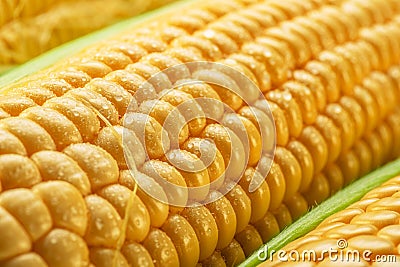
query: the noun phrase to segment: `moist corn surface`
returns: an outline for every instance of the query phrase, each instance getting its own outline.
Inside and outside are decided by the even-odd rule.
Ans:
[[[400,197],[399,191],[400,185],[400,177],[395,177],[369,192],[360,200],[351,205],[347,208],[327,218],[312,231],[287,245],[282,249],[288,256],[290,252],[292,256],[282,260],[272,258],[259,266],[361,266],[396,266],[400,259],[400,237],[399,239],[400,219],[399,209]],[[334,251],[330,255],[323,250]]]
[[[400,8],[397,1],[321,0],[220,1],[195,2],[169,16],[158,19],[87,48],[75,55],[3,89],[0,98],[0,266],[234,266],[308,210],[355,179],[400,155]],[[156,75],[162,70],[175,65],[196,61],[210,61],[224,64],[241,72],[259,88],[262,94],[243,87],[244,96],[209,83],[186,84],[181,82],[193,71],[182,65],[178,76]],[[138,178],[146,180],[157,200],[135,185],[121,145],[121,135],[128,135]],[[165,204],[160,199],[186,204],[188,198],[202,202],[211,196],[219,199],[206,205],[184,207]],[[172,112],[183,101],[190,101],[189,110],[197,119],[184,124],[189,111]],[[218,190],[231,178],[241,178],[224,197]],[[172,193],[156,181],[157,175],[180,188]],[[250,150],[245,150],[237,124],[243,124]],[[250,180],[261,176],[261,183],[255,192],[249,192]],[[201,151],[204,147],[216,151],[211,160],[202,157]],[[237,80],[221,72],[222,82],[235,85]],[[260,142],[262,135],[270,136],[276,130],[276,141]],[[190,100],[202,97],[213,100],[214,105]],[[155,74],[157,79],[141,90],[143,83]],[[190,172],[186,168],[197,163],[202,171]],[[193,196],[190,189],[199,185],[204,189]],[[239,120],[223,115],[227,107]],[[399,215],[391,212],[387,222],[393,223]],[[176,168],[176,162],[184,162],[186,169]],[[269,153],[276,143],[275,156],[272,160]],[[264,103],[268,103],[273,119],[268,114]],[[170,112],[175,124],[167,124]],[[129,124],[125,123],[129,108]],[[198,77],[205,74],[198,70]]]

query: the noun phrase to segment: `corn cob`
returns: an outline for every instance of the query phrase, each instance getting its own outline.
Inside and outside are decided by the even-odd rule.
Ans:
[[[156,20],[104,43],[90,47],[76,55],[4,89],[0,100],[1,116],[0,125],[3,138],[0,149],[2,223],[2,245],[1,264],[7,266],[24,263],[57,266],[155,265],[160,266],[235,265],[314,205],[363,174],[398,156],[400,111],[397,106],[399,99],[399,10],[395,1],[372,1],[366,5],[361,1],[305,1],[305,5],[290,0],[280,1],[221,1],[220,9],[210,2],[181,10],[184,15],[161,21]],[[259,87],[267,100],[259,100],[257,93],[249,91],[245,99],[252,99],[256,112],[252,113],[239,95],[210,84],[179,85],[179,79],[185,78],[189,70],[182,67],[177,77],[155,75],[161,70],[175,65],[200,60],[216,61],[240,70]],[[200,119],[187,125],[176,135],[176,128],[165,126],[166,117],[179,103],[180,98],[188,100],[204,96],[226,104],[239,115],[250,141],[250,151],[239,150],[243,142],[238,135],[231,143],[226,128],[235,129],[235,124]],[[190,187],[202,185],[206,187],[195,199],[201,201],[210,196],[220,199],[203,206],[189,207],[169,205],[151,197],[140,187],[136,187],[124,156],[119,138],[128,131],[135,152],[133,160],[138,169],[136,174],[150,183],[151,195],[176,203],[172,194],[156,181],[155,169],[172,184],[184,186],[176,192],[182,205],[190,197]],[[200,172],[190,173],[175,167],[170,155],[179,156],[187,163],[199,159],[205,138],[213,139],[216,153],[213,163]],[[225,197],[217,191],[221,184],[207,185],[225,171],[228,178],[244,173],[242,178]],[[220,105],[193,105],[192,110],[207,117],[222,117],[224,107]],[[264,103],[268,103],[276,125],[276,154],[273,160],[268,155],[275,142],[260,143],[262,133],[268,136],[275,129]],[[123,124],[129,105],[137,106],[130,127]],[[22,209],[28,201],[35,204],[38,216],[33,216]],[[249,192],[250,180],[260,176],[262,183],[256,191]],[[58,187],[70,196],[67,201],[51,194]],[[140,87],[150,77],[159,77],[141,92]],[[165,149],[174,142],[181,147],[180,151]],[[182,124],[185,114],[177,113],[175,122]],[[20,195],[27,196],[12,204],[10,198]],[[16,246],[10,246],[10,234],[14,236]],[[180,137],[165,142],[170,134]],[[170,89],[157,100],[162,89]],[[229,162],[234,162],[234,168],[226,170]],[[246,153],[249,158],[248,165],[244,164]],[[57,210],[60,202],[67,207]]]
[[[42,1],[8,1],[4,0],[0,2],[3,8],[3,12],[1,13],[0,22],[0,26],[4,25],[12,19],[21,18],[32,16],[37,14],[44,10],[47,7],[53,4],[56,2],[52,0]]]
[[[301,255],[306,250],[313,252],[303,258],[298,258],[293,257],[286,262],[280,262],[273,258],[259,266],[360,266],[395,266],[400,259],[399,244],[399,199],[399,177],[395,177],[386,182],[379,187],[367,193],[362,199],[343,210],[329,217],[319,224],[316,229],[310,232],[303,237],[286,245],[282,250],[287,252],[292,251],[296,251]],[[333,256],[323,255],[321,253],[325,249],[330,249],[335,251],[337,258]],[[356,251],[352,257],[348,255]]]
[[[106,5],[104,1],[99,0],[93,1],[26,1],[15,1],[3,1],[1,5],[3,9],[0,15],[0,65],[6,66],[9,65],[21,64],[36,56],[61,44],[126,18],[142,13],[147,10],[151,10],[172,1],[115,1]],[[98,14],[102,14],[102,16],[95,16]]]

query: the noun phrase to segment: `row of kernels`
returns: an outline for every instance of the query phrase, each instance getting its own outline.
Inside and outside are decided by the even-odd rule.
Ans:
[[[87,214],[85,203],[79,191],[73,186],[65,182],[57,181],[52,181],[38,184],[32,187],[32,191],[28,189],[13,189],[2,193],[0,201],[3,218],[7,228],[14,229],[21,227],[18,232],[10,231],[2,231],[3,248],[1,260],[7,260],[15,256],[28,252],[33,249],[50,265],[68,266],[70,264],[88,264],[88,252],[86,244],[82,237],[86,229],[87,219]],[[66,257],[66,261],[60,262],[59,258],[54,256],[62,252]],[[25,261],[41,262],[38,255],[37,257],[28,257]],[[14,246],[8,243],[13,240],[20,246]],[[6,235],[7,232],[13,235],[13,239]],[[18,257],[10,261],[24,261],[23,259],[17,260]],[[22,236],[26,235],[27,239]]]
[[[205,259],[211,255],[217,246],[225,247],[232,239],[236,229],[236,221],[235,210],[227,199],[223,197],[223,198],[206,206],[188,207],[179,213],[189,222],[189,223],[196,234],[198,239],[199,253],[199,258],[196,259],[196,254],[190,256],[180,257],[180,260],[191,259],[200,260]],[[165,212],[160,213],[161,203],[157,204],[158,200],[146,201],[150,199],[146,199],[145,204],[151,216],[161,217],[165,218],[157,224],[159,228],[162,225],[163,230],[165,227],[168,214],[168,205]],[[153,254],[158,252],[149,250],[153,257],[159,259],[160,257]],[[178,254],[185,253],[186,250],[183,247],[181,253],[177,247]],[[174,233],[167,232],[169,237],[174,238]],[[139,197],[143,195],[141,190],[139,188],[138,193]],[[192,246],[197,251],[194,240]],[[220,209],[221,204],[227,209]],[[241,193],[242,199],[244,194],[242,191]],[[170,229],[172,230],[176,231],[174,227]],[[248,200],[242,200],[246,203]],[[178,245],[183,242],[177,242]],[[160,262],[161,265],[166,262]],[[161,214],[165,213],[165,217]]]
[[[350,71],[355,71],[355,73],[362,73],[358,70],[359,66],[368,65],[367,63],[371,61],[374,57],[380,53],[382,49],[376,51],[372,50],[364,51],[371,55],[366,62],[352,62],[354,64],[349,65],[351,58],[351,54],[345,55],[348,53],[357,54],[356,50],[354,46],[365,50],[370,44],[360,40],[353,44],[347,44],[335,49],[336,52],[323,52],[319,57],[320,63],[313,63],[309,62],[306,67],[306,69],[315,75],[318,75],[324,81],[328,82],[328,79],[324,79],[327,72],[321,72],[323,69],[321,64],[325,63],[331,67],[337,75],[337,79],[329,79],[330,82],[337,81],[336,85],[327,86],[329,83],[324,84],[327,91],[327,98],[328,102],[335,102],[339,96],[339,88],[343,89],[345,94],[352,95],[354,84],[360,82],[360,78],[368,74],[370,68],[362,71],[363,75],[349,75]],[[377,63],[371,63],[371,68],[377,70],[384,70],[388,68],[386,67],[379,63],[379,58]],[[390,23],[383,26],[386,29],[390,29],[392,25]],[[391,62],[395,63],[397,59],[393,58]],[[384,41],[385,37],[379,39]],[[371,31],[375,31],[372,27]]]
[[[313,205],[315,203],[319,203],[338,190],[358,177],[361,176],[378,167],[392,157],[393,153],[399,153],[392,146],[393,138],[396,133],[397,129],[390,126],[386,120],[382,125],[381,125],[373,132],[367,135],[362,139],[357,141],[353,147],[345,153],[342,154],[335,163],[327,166],[322,173],[318,175],[314,178],[309,191],[303,194],[307,198],[309,205]],[[396,111],[390,116],[394,117],[398,116],[398,111]]]
[[[13,117],[1,119],[1,127],[4,131],[4,133],[8,135],[7,139],[11,138],[15,140],[11,135],[15,136],[20,142],[14,141],[7,145],[5,149],[14,153],[23,155],[27,154],[30,155],[36,152],[43,150],[55,150],[56,148],[55,144],[53,140],[46,130],[36,123],[28,119]],[[22,150],[21,144],[24,148]]]
[[[191,87],[193,86],[189,86],[189,88]],[[189,90],[189,92],[190,92],[190,91]],[[192,93],[192,95],[193,95],[193,94]]]
[[[242,11],[236,13],[232,13],[224,17],[219,21],[211,23],[203,32],[195,33],[199,35],[202,35],[218,44],[224,53],[237,51],[238,47],[246,41],[251,40],[261,30],[261,26],[266,27],[275,24],[279,21],[289,19],[284,14],[285,10],[293,8],[293,6],[289,3],[284,3],[284,4],[276,2],[277,6],[269,6],[268,9],[263,8],[261,11],[259,8],[264,7],[259,4],[253,5]],[[221,44],[220,41],[213,37],[218,35],[223,37],[222,38],[230,41],[231,45],[227,47],[227,43]],[[292,13],[292,16],[300,15],[306,11],[298,9]],[[276,14],[282,14],[277,17]],[[266,21],[265,17],[269,18]],[[260,19],[262,15],[262,19]]]
[[[61,149],[69,144],[83,141],[91,141],[97,133],[99,129],[99,121],[96,114],[92,111],[88,103],[95,108],[111,122],[114,124],[118,122],[118,116],[114,107],[103,96],[93,91],[85,90],[70,90],[67,95],[60,97],[55,97],[43,101],[43,107],[35,105],[23,105],[20,100],[17,108],[16,105],[7,104],[8,100],[4,99],[2,107],[14,116],[20,115],[20,116],[31,120],[37,123],[47,130],[52,136],[56,142],[57,147]],[[101,87],[99,84],[97,87],[99,92],[106,96],[112,85],[105,84]],[[59,124],[57,127],[48,127],[49,119]],[[121,97],[126,99],[126,95],[125,91],[119,91],[122,95]],[[21,95],[22,89],[14,92]],[[123,103],[121,109],[125,108],[127,104]],[[129,98],[124,102],[132,100]],[[24,100],[24,97],[18,97]],[[48,114],[45,117],[43,113]],[[70,134],[62,134],[68,132]],[[110,100],[113,100],[109,95]]]
[[[158,49],[157,51],[159,51]]]
[[[326,149],[321,149],[326,152],[322,153],[331,155],[329,161],[326,162],[331,162],[335,161],[338,157],[341,150],[340,139],[340,135],[343,130],[339,131],[339,129],[338,129],[330,118],[320,115],[318,120],[322,120],[319,126],[318,122],[315,126],[318,130],[319,131],[323,133],[323,139],[321,135],[321,140],[327,142],[327,146]],[[308,197],[311,199],[309,201],[311,205],[315,202],[319,202],[326,198],[326,197],[330,195],[330,190],[336,190],[342,187],[344,182],[344,179],[342,175],[341,171],[336,168],[332,167],[333,168],[328,168],[330,171],[325,172],[327,176],[323,175],[317,176],[321,178],[320,179],[316,179],[316,178],[312,180],[314,185],[315,186],[311,186],[313,189],[318,188],[322,189],[320,190],[316,190],[320,193],[321,197],[317,199],[312,197]],[[384,149],[388,150],[389,148],[388,142],[389,144],[390,142],[390,136],[395,133],[390,134],[387,130],[387,126],[385,127],[383,126],[378,128],[377,131],[381,130],[381,135],[384,135],[385,143],[384,147],[387,147]],[[302,213],[300,211],[305,212],[307,209],[307,202],[303,199],[305,201],[301,202],[301,201],[294,203],[295,202],[290,202],[290,200],[286,200],[292,208],[292,204],[293,205],[295,204],[302,205],[299,203],[306,203],[304,204],[302,209],[299,209],[299,213],[295,215],[295,217]],[[340,166],[345,169],[346,169],[349,162],[355,162],[350,159],[352,158],[348,158],[345,156],[341,156],[340,162],[346,163],[347,164],[343,164],[347,166]],[[306,164],[303,163],[302,170],[306,170],[311,168],[311,172],[309,179],[310,183],[313,175],[313,167],[310,167],[310,163]],[[368,165],[368,156],[366,160],[365,157],[369,154],[363,155],[366,153],[361,153],[364,157],[359,159],[366,163],[362,165]],[[340,100],[344,103],[348,102],[353,99],[346,96],[345,96]],[[349,171],[345,173],[351,173],[352,179],[355,177],[354,175],[358,176],[358,170],[357,168],[357,173],[355,173],[349,170]],[[388,153],[384,153],[388,156],[393,151],[386,151]],[[362,121],[355,124],[359,125],[364,120],[360,119],[357,121]],[[310,148],[315,148],[315,146],[307,146],[307,141],[305,146]],[[375,157],[377,157],[383,153],[379,153],[379,151],[377,151],[377,153]],[[328,123],[328,125],[332,124],[332,126],[327,128],[325,124]],[[335,181],[337,180],[336,178],[339,174],[339,181]],[[331,185],[332,183],[334,189],[330,189]],[[322,157],[318,157],[318,162],[320,158],[324,158],[323,155]],[[366,166],[364,166],[369,170],[372,169]],[[353,158],[359,156],[354,156],[350,153]],[[309,185],[308,185],[303,188],[307,189]],[[373,75],[376,75],[380,73],[378,73],[373,73]],[[347,105],[347,110],[349,110],[349,105]],[[328,154],[328,150],[333,152]],[[321,165],[321,170],[324,165]],[[361,135],[356,138],[357,140]],[[305,151],[308,152],[306,147]],[[291,166],[295,166],[296,164],[295,165],[291,164]],[[390,131],[395,131],[396,129],[392,130]],[[298,158],[297,156],[297,160],[299,160],[299,156]],[[358,166],[361,164],[355,164]],[[293,208],[291,209],[293,210],[297,210]],[[358,143],[363,141],[358,141]],[[365,172],[367,170],[364,170],[364,174]],[[285,180],[287,175],[285,175]],[[351,143],[348,145],[351,146]],[[300,158],[305,158],[303,157],[305,156],[301,157]],[[328,115],[329,117],[329,113],[328,111]],[[357,120],[357,116],[355,119]],[[310,154],[310,158],[312,158],[311,156]],[[385,78],[387,79],[386,75]],[[311,127],[310,130],[312,129]],[[312,153],[315,154],[317,153]],[[337,165],[332,165],[335,166]]]
[[[304,206],[302,209],[302,210],[304,213],[307,209],[307,205],[305,201],[302,202],[305,202],[306,205],[302,205]],[[329,187],[325,186],[324,188],[328,188],[328,190],[324,190],[328,192],[326,192],[329,196],[330,191],[329,193]],[[330,146],[336,149],[338,145],[335,146],[335,145],[332,145]],[[327,182],[326,178],[322,180],[326,181],[325,182],[326,185],[327,183]],[[333,144],[335,144],[336,141],[336,145],[337,144],[337,139]],[[334,156],[332,160],[336,159],[335,158]],[[300,214],[297,214],[298,217],[301,213],[298,213]]]
[[[289,93],[295,93],[295,100],[291,100],[287,105],[291,102],[297,101],[298,110],[302,111],[302,114],[305,114],[304,119],[305,122],[314,122],[315,118],[314,114],[315,114],[317,106],[321,108],[325,106],[324,101],[319,99],[323,98],[320,92],[313,92],[314,100],[311,96],[307,98],[296,96],[296,87],[301,86],[299,85],[292,82],[288,82],[282,86],[288,90],[289,90],[287,99],[289,100]],[[299,133],[301,122],[300,117],[300,112],[296,112],[298,118],[296,121],[294,115],[295,109],[291,109],[294,111],[291,113],[286,113],[287,121],[288,119],[291,123],[288,124],[291,125],[291,133],[295,136]],[[307,79],[306,81],[309,85],[309,78],[306,77],[307,73],[302,73],[298,71],[297,78],[300,82],[300,83]],[[278,93],[274,91],[267,94],[267,98],[272,101],[281,99],[280,101],[282,102],[282,97],[278,98],[273,96]],[[315,62],[312,66],[310,64],[310,71],[315,72],[318,68],[323,63],[319,63]],[[339,96],[339,92],[338,92],[331,96],[331,101],[336,101]],[[279,133],[278,136],[285,136],[285,133]],[[321,101],[317,101],[320,103],[313,103],[315,99]],[[277,127],[277,131],[280,132],[281,127]],[[283,105],[284,103],[281,103],[280,107],[284,107]],[[336,79],[328,79],[332,81]],[[326,91],[325,94],[330,95]],[[280,143],[278,139],[278,144]]]
[[[274,29],[268,29],[265,34],[268,38],[272,38],[276,42],[271,44],[271,41],[264,42],[263,37],[260,40],[263,44],[268,46],[272,50],[276,49],[280,50],[282,55],[288,54],[286,50],[282,50],[287,45],[289,45],[293,59],[296,59],[297,63],[300,66],[307,62],[311,57],[312,54],[314,58],[324,49],[332,49],[335,43],[339,44],[344,42],[347,40],[354,40],[357,38],[359,29],[350,16],[339,16],[335,13],[339,13],[339,7],[325,7],[320,10],[318,10],[324,14],[314,12],[305,17],[295,18],[293,23],[291,22],[286,22],[282,24],[282,30]],[[326,37],[329,30],[336,39],[326,44]],[[299,45],[301,45],[303,40],[307,40],[308,46],[311,50],[305,49],[300,49]],[[291,60],[287,62],[289,68],[294,67],[295,63]],[[286,29],[286,34],[284,34],[283,29]],[[328,27],[326,31],[322,27]],[[348,36],[342,36],[345,32]],[[295,24],[299,21],[302,24]],[[317,27],[315,22],[319,22]],[[303,54],[298,54],[301,50]],[[292,61],[292,65],[288,63]]]
[[[66,162],[70,162],[70,165],[66,166],[65,163],[65,159],[68,159],[68,157],[61,157],[61,161],[60,164],[54,164],[54,155],[58,155],[55,153],[59,153],[60,155],[64,155],[58,152],[45,152],[44,151],[35,154],[31,157],[39,164],[39,168],[42,173],[46,176],[47,172],[51,177],[55,175],[62,175],[58,178],[63,180],[62,176],[66,176],[64,179],[68,180],[69,176],[73,179],[72,177],[73,175],[67,173],[72,171],[74,175],[77,174],[73,171],[78,169],[79,169],[79,167],[73,168],[75,162],[71,161],[71,160]],[[79,159],[75,158],[81,165],[81,166],[87,164],[93,163],[98,165],[97,163],[102,164],[98,162],[97,162],[99,158],[103,158],[104,155],[100,155],[100,157],[96,157],[96,155],[92,155],[95,157],[90,161],[96,161],[94,162],[89,162],[86,157],[85,160],[81,161]],[[76,177],[75,182],[79,183],[77,185],[78,188],[82,183],[82,179],[77,179],[80,177]],[[11,179],[15,181],[21,180],[21,177],[25,176],[27,176],[20,172],[19,171],[20,176],[16,179]],[[103,169],[105,168],[108,169],[108,163],[103,164],[104,168],[100,168],[101,169],[107,173],[107,170]],[[75,155],[76,156],[78,155],[73,151],[76,149],[69,149],[68,147],[69,151],[73,154],[71,156]],[[89,177],[97,176],[100,177],[99,175],[95,173],[91,175],[93,173],[89,172]],[[45,162],[43,159],[48,159],[46,158],[50,159],[51,157],[51,164]],[[87,185],[85,185],[83,190],[83,194],[87,193]],[[66,214],[64,210],[63,216],[65,216],[62,218],[66,218],[69,216],[67,212]],[[73,227],[74,223],[75,222],[70,222],[72,223],[68,223],[65,225],[70,225],[70,227]],[[12,164],[7,164],[5,165],[8,169],[9,168],[13,166]],[[95,187],[96,181],[92,180],[92,186]],[[82,148],[83,149],[79,150],[81,152],[86,152],[84,151],[88,149]],[[56,190],[49,190],[46,192],[56,192]],[[86,172],[91,169],[90,168],[88,169],[83,166]],[[23,164],[22,166],[26,166],[28,168],[30,165]],[[7,157],[7,155],[3,156],[8,158],[12,156],[11,155]],[[70,182],[75,185],[73,180],[68,182]],[[39,153],[42,154],[47,154],[39,156]],[[4,183],[4,179],[2,184],[8,184],[6,183],[8,182]],[[7,174],[7,171],[3,172],[3,173]],[[85,173],[81,173],[86,177]],[[110,175],[106,175],[112,177],[111,172]],[[57,210],[61,212],[61,208]],[[48,153],[52,154],[51,155],[47,155]],[[97,151],[101,153],[101,150]],[[42,185],[41,183],[37,186]],[[31,172],[29,170],[28,174]],[[86,154],[88,153],[84,153],[82,154]],[[70,168],[72,165],[72,169]],[[7,192],[11,192],[13,191],[9,191]],[[31,180],[34,181],[35,179]],[[111,157],[110,160],[112,159]],[[23,186],[25,185],[20,185]]]
[[[154,41],[149,41],[149,43],[154,43]],[[161,51],[159,49],[156,51]],[[117,44],[116,47],[118,46]],[[132,50],[131,48],[130,50]],[[140,43],[140,42],[139,41],[139,43]],[[154,44],[153,45],[154,47]],[[128,46],[129,46],[129,45],[128,44]]]
[[[372,121],[377,121],[376,116],[376,112],[368,112],[364,115],[356,100],[361,100],[361,104],[364,104],[363,100],[364,96],[368,96],[369,94],[367,89],[360,88],[356,90],[356,99],[345,96],[340,99],[340,104],[329,104],[325,110],[326,116],[319,115],[314,127],[306,127],[303,132],[311,132],[308,134],[301,134],[300,139],[307,147],[313,151],[312,155],[318,155],[318,157],[314,157],[315,169],[320,171],[325,164],[326,163],[333,162],[339,155],[340,151],[345,151],[353,145],[354,141],[360,137],[365,131],[362,130],[366,124],[366,117],[373,116]],[[315,132],[314,136],[319,136],[313,128],[316,127],[326,143],[326,149],[319,149],[317,144],[313,145],[309,144],[307,136],[313,132]],[[388,77],[380,73],[372,73],[372,77],[380,77],[380,79],[390,84]],[[392,111],[394,107],[390,103],[394,101],[385,96],[385,99],[389,104],[387,108]],[[388,86],[392,95],[396,89],[394,86]],[[347,137],[340,140],[340,136],[345,136]],[[375,127],[375,123],[371,128],[371,131]],[[375,102],[372,97],[371,101]],[[345,139],[346,142],[340,141]],[[354,105],[354,109],[350,108]],[[317,142],[322,144],[325,142]],[[324,153],[328,151],[330,153]],[[358,109],[359,113],[356,112]]]
[[[125,211],[123,202],[129,197],[130,192],[126,187],[114,185],[102,189],[99,193],[104,199],[94,195],[86,197],[86,207],[83,201],[77,201],[76,196],[82,198],[80,194],[73,186],[65,187],[67,184],[63,186],[63,193],[60,198],[64,198],[71,188],[77,191],[74,198],[70,193],[67,201],[60,199],[58,184],[51,184],[50,183],[42,183],[33,187],[33,191],[40,187],[42,191],[37,191],[44,200],[50,210],[55,226],[59,226],[76,231],[81,235],[85,232],[86,224],[86,211],[80,212],[83,206],[85,211],[87,205],[90,215],[90,219],[85,238],[91,245],[108,245],[114,243],[119,234],[119,228],[120,218],[114,209],[113,206],[119,211],[121,217]],[[128,224],[127,238],[134,240],[144,238],[149,230],[150,224],[147,211],[140,199],[136,198],[134,204],[139,206],[132,210],[134,212],[130,215],[130,220]],[[16,194],[18,190],[23,189],[9,190],[1,196],[5,198],[3,205],[9,209],[16,209],[17,214],[12,214],[20,219],[18,212],[24,216],[25,209],[18,209],[18,207],[8,205],[7,194]],[[46,261],[50,261],[51,264],[57,264],[57,259],[53,258],[50,253],[44,256]],[[25,220],[23,216],[22,221],[29,224],[30,228],[35,227],[36,220]],[[121,192],[125,192],[125,199],[121,201],[120,194]],[[35,218],[43,219],[48,218],[45,216],[40,216]],[[50,252],[53,251],[51,247],[46,247]],[[24,201],[15,203],[19,204],[24,204]],[[41,211],[39,210],[35,212],[35,216]],[[57,188],[47,188],[54,185]],[[41,223],[42,228],[47,224]],[[84,217],[85,223],[81,222]],[[58,192],[55,196],[53,192]],[[31,206],[34,201],[30,201]],[[59,208],[62,203],[63,208]],[[109,204],[106,200],[110,201]],[[62,182],[52,182],[56,183]],[[37,205],[32,206],[37,207]]]
[[[229,266],[240,263],[245,257],[250,255],[255,249],[262,245],[262,243],[270,239],[280,231],[279,226],[282,229],[287,225],[291,223],[292,219],[288,209],[283,205],[281,205],[274,215],[268,212],[254,223],[255,227],[249,224],[242,230],[237,232],[234,239],[221,251],[221,256],[217,250],[209,257],[205,260],[201,262],[203,266],[225,266],[226,263]],[[239,257],[237,258],[233,257],[232,253]],[[276,215],[277,219],[274,219]]]
[[[245,196],[245,192],[242,191],[240,187],[237,186],[238,193],[234,195],[240,198],[231,199],[231,204],[229,204],[228,199],[224,198],[220,199],[217,203],[211,203],[205,206],[211,211],[212,216],[209,220],[215,221],[214,225],[216,224],[218,231],[218,242],[214,245],[215,247],[208,247],[206,251],[210,251],[210,253],[206,256],[209,257],[216,247],[225,248],[231,241],[235,233],[237,220],[234,218],[240,218],[241,225],[246,225],[246,221],[250,219],[250,214],[246,210],[245,214],[248,214],[248,219],[243,222],[242,214],[245,207],[239,208],[244,205],[251,200],[246,197],[242,198]],[[199,220],[198,216],[196,216],[196,220],[192,219],[188,220],[193,227],[196,232],[203,228],[197,225],[201,223],[205,228],[209,224],[204,224],[204,220]],[[200,235],[198,234],[200,245],[200,254],[204,253],[205,247],[201,245],[204,242],[210,242],[205,240],[201,241],[205,238],[204,234]],[[188,211],[194,211],[199,209],[204,210],[204,207],[200,206],[196,208],[188,208],[184,209]],[[244,203],[238,203],[239,199],[243,199]],[[225,209],[220,209],[221,205],[225,206]],[[188,214],[183,210],[183,216],[186,217],[184,214]],[[202,264],[207,264],[207,260]],[[249,175],[253,175],[252,171]],[[216,233],[214,231],[214,236]],[[202,259],[201,255],[200,260]],[[224,220],[221,218],[225,218]]]
[[[336,91],[338,93],[336,93],[330,97],[332,101],[335,101],[339,95],[339,93],[340,92]],[[312,69],[309,70],[313,72],[317,66],[317,65],[314,64]],[[348,86],[349,90],[351,90],[353,89],[350,89],[351,86],[351,84],[349,85],[349,83],[344,81],[343,79],[343,84],[344,83],[348,85],[350,86],[349,88]],[[342,53],[346,52],[346,50],[344,47]],[[309,104],[308,106],[311,108],[315,108]],[[313,114],[309,112],[307,113],[305,114]],[[345,68],[339,68],[342,70]],[[335,79],[331,79],[329,80],[333,80]],[[389,98],[392,99],[393,101],[393,98]],[[320,65],[321,67],[323,66],[321,65]],[[342,80],[342,79],[338,79],[341,80]],[[357,67],[356,65],[355,67]],[[334,86],[333,88],[335,88]],[[307,103],[306,101],[305,103]],[[309,109],[308,111],[310,111]],[[311,65],[310,66],[311,68]]]
[[[360,41],[369,43],[375,50],[378,56],[379,64],[376,69],[377,70],[387,69],[391,64],[395,64],[397,62],[398,52],[397,53],[399,31],[392,23],[388,23],[390,24],[376,26],[373,28],[365,29],[360,32]]]
[[[245,22],[243,21],[239,21],[241,22],[243,26],[247,26],[247,29],[251,31],[250,21]],[[237,21],[237,17],[233,15],[232,16],[228,16],[226,19],[228,20],[230,18],[234,20],[234,22],[241,24]],[[223,32],[227,30],[232,27],[224,27],[222,27],[222,26],[217,29],[224,31]],[[199,44],[195,44],[195,43],[189,41],[189,38],[186,42],[190,42],[190,44],[198,47]],[[237,38],[237,34],[236,32],[232,38],[238,39]],[[236,24],[236,25],[234,24],[230,26],[234,27],[238,27],[240,25]],[[206,43],[203,42],[203,46],[207,46]],[[209,43],[209,48],[211,48],[210,44]],[[187,46],[188,43],[186,43]],[[226,23],[228,22],[223,22]],[[248,39],[251,37],[247,38]],[[200,41],[199,39],[198,41]],[[208,48],[207,50],[209,50]],[[229,33],[228,34],[229,36]]]
[[[210,22],[210,16],[213,17],[215,16],[207,10],[207,4],[204,10],[200,9],[201,12],[197,14],[197,17],[185,17],[173,18],[168,21],[169,26],[158,27],[157,31],[160,36],[153,37],[148,34],[143,34],[146,30],[140,30],[134,33],[139,35],[139,38],[131,38],[129,34],[124,36],[120,37],[121,41],[120,43],[117,42],[105,50],[99,50],[93,59],[92,53],[96,52],[96,48],[87,51],[82,55],[87,55],[89,63],[94,60],[102,62],[114,69],[120,69],[125,67],[130,63],[136,62],[139,58],[143,57],[146,53],[162,52],[166,49],[166,45],[163,40],[170,42],[179,37],[183,38],[185,44],[193,44],[190,40],[194,37],[189,37],[186,32],[188,29],[192,28],[192,31],[204,27],[205,23]],[[95,68],[88,66],[91,72],[96,72]],[[231,8],[237,8],[241,6],[236,4],[231,6]],[[174,29],[175,35],[173,33],[169,33]],[[79,68],[82,69],[80,65],[84,63],[79,63]],[[82,68],[86,68],[87,64]],[[218,14],[220,17],[222,14]],[[114,58],[120,58],[117,60]]]

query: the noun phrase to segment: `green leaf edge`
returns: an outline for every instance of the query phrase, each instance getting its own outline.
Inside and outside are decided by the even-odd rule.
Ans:
[[[268,248],[267,252],[273,250],[277,251],[292,241],[308,233],[315,228],[325,219],[331,215],[344,209],[362,198],[367,193],[395,176],[400,174],[400,159],[397,159],[355,181],[341,190],[319,205],[314,208],[292,224],[286,228],[279,234],[264,245],[251,255],[243,262],[238,267],[247,267],[256,266],[262,262],[258,257],[258,253],[264,252]]]
[[[90,45],[122,32],[138,24],[141,24],[161,14],[169,12],[176,8],[187,5],[197,0],[181,0],[159,8],[122,21],[107,27],[68,42],[48,51],[37,57],[4,73],[0,78],[0,92],[7,86],[33,73],[40,71],[62,59],[75,54]]]

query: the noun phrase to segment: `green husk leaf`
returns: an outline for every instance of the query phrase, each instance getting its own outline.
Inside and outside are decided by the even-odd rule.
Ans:
[[[17,67],[17,65],[0,65],[0,78],[1,80],[1,76],[4,75],[9,72],[13,69]]]

